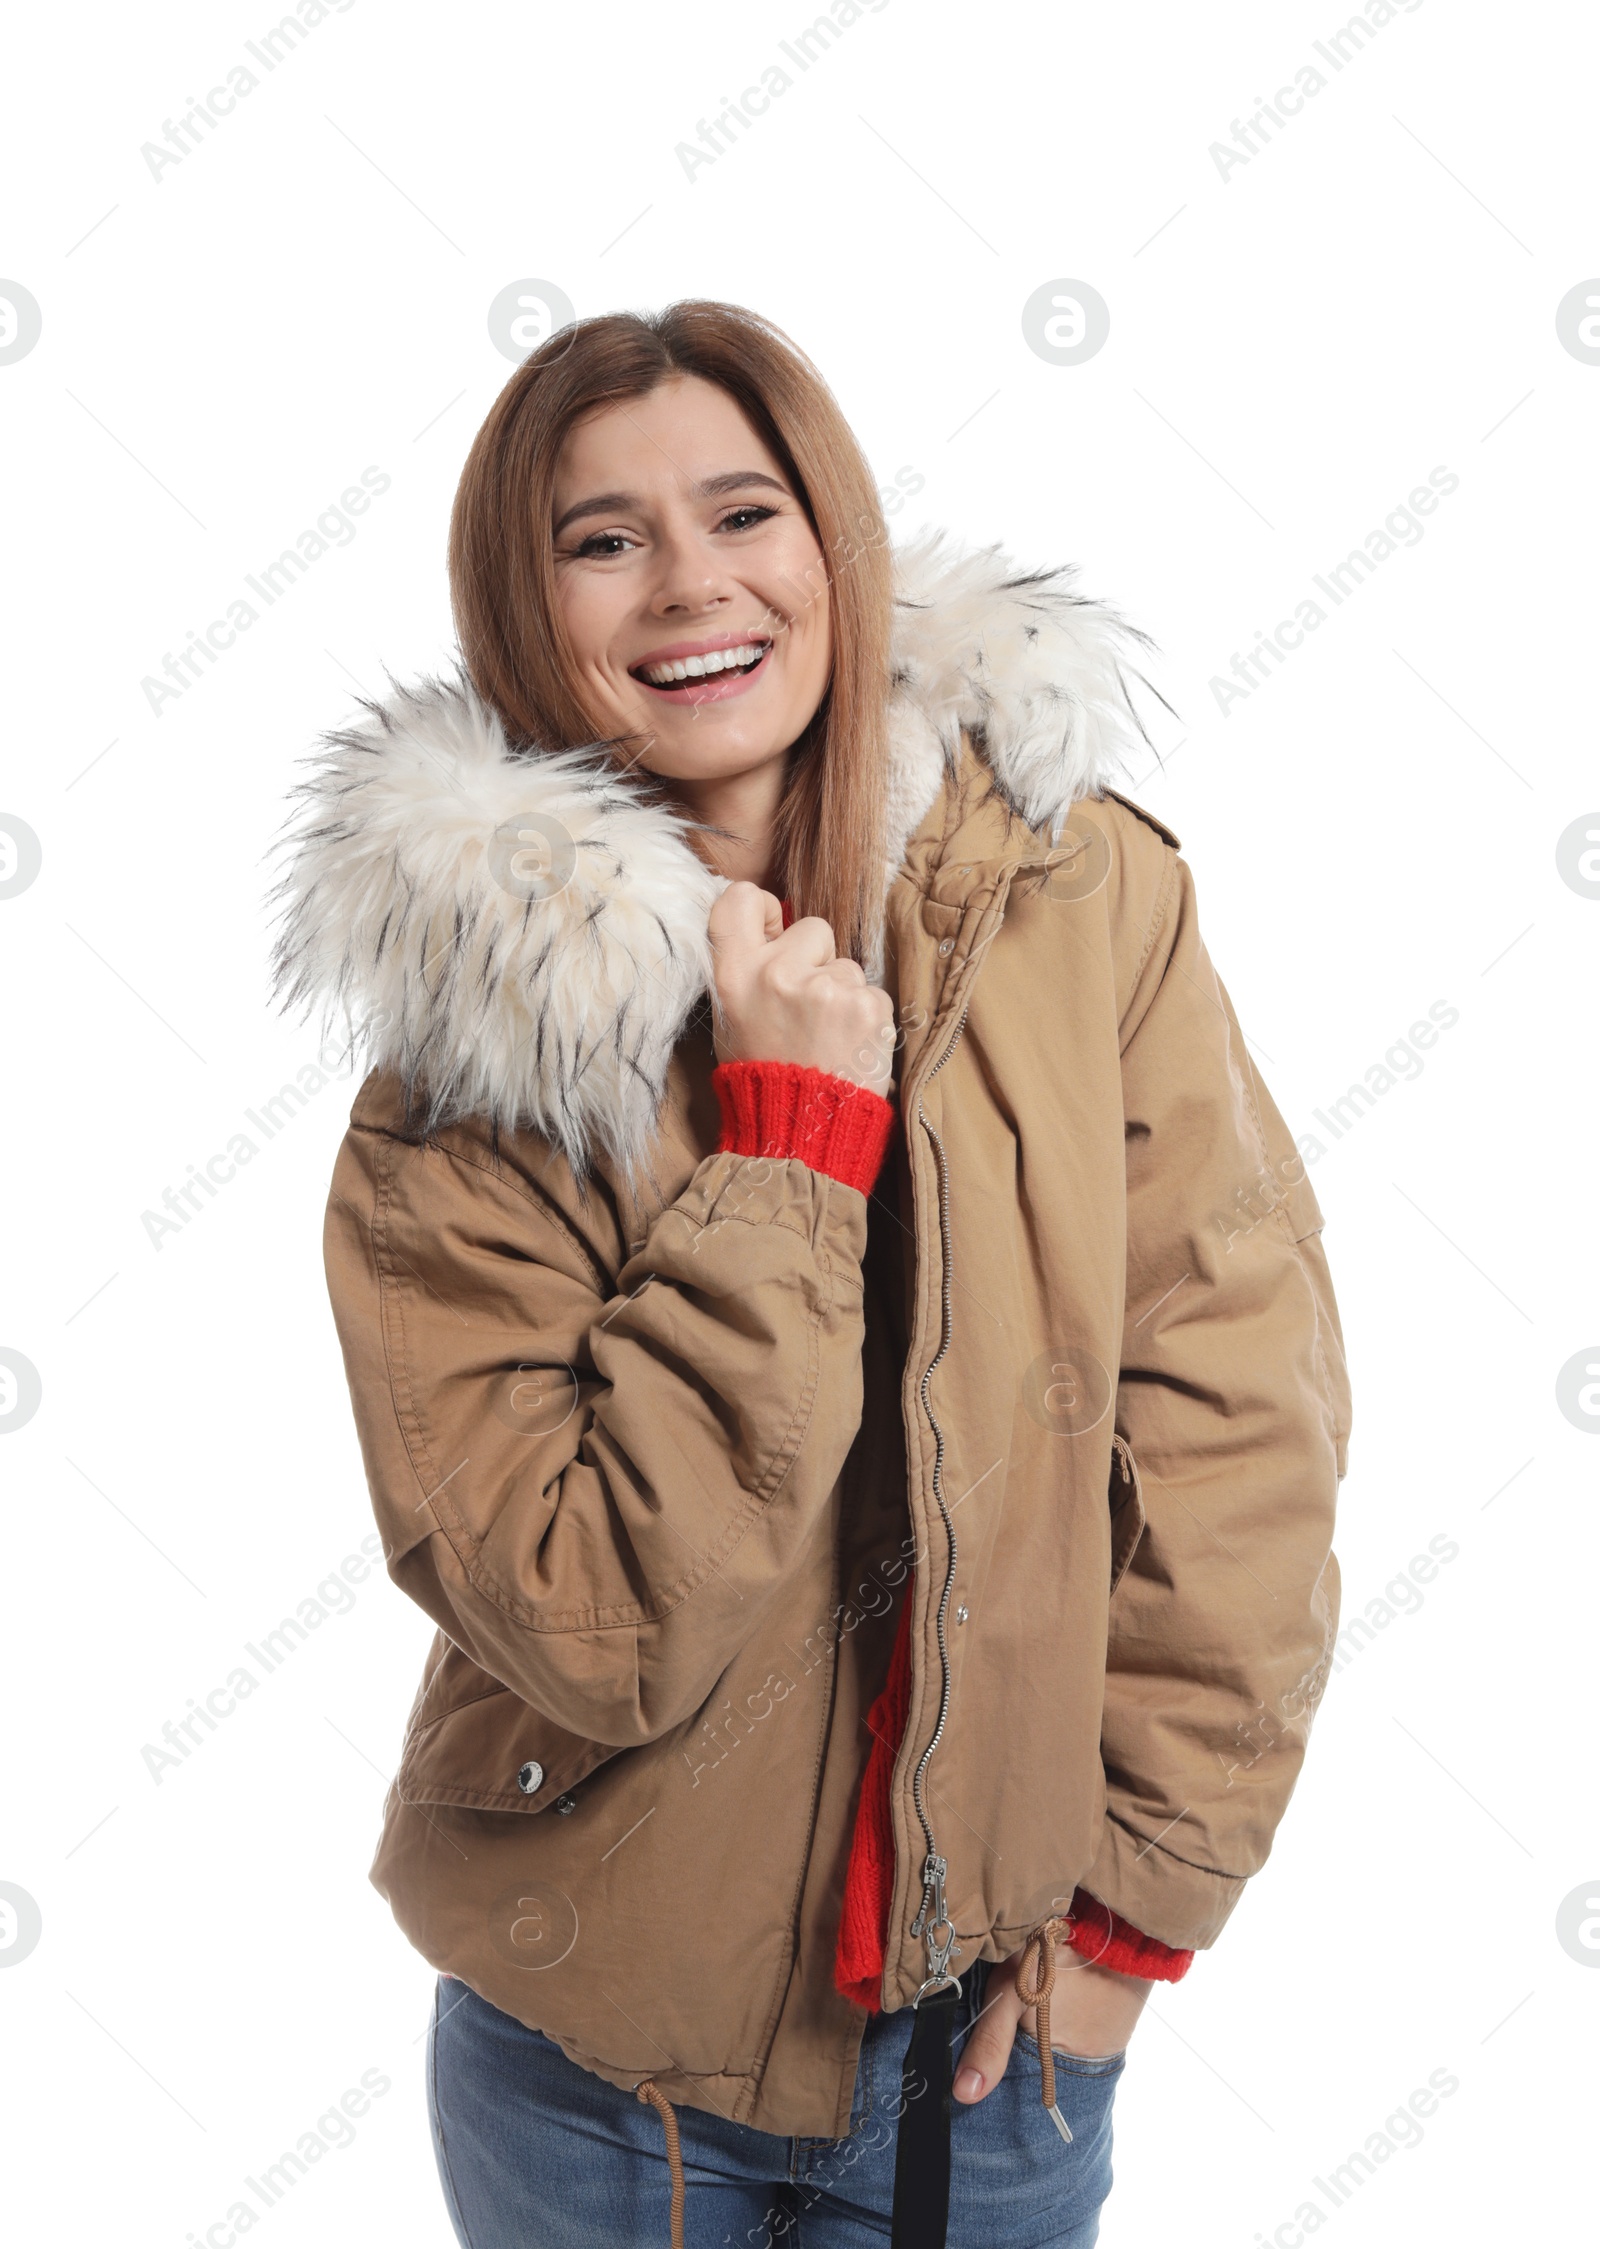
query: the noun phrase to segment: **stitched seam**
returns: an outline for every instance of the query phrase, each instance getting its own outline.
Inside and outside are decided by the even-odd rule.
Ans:
[[[1309,1267],[1298,1240],[1294,1248],[1311,1297],[1313,1324],[1313,1350],[1328,1418],[1328,1432],[1336,1470],[1336,1480],[1339,1475],[1337,1464],[1341,1437],[1339,1409],[1336,1388],[1323,1343],[1323,1322],[1318,1293]],[[1347,1428],[1342,1434],[1347,1445],[1349,1433]]]
[[[753,1497],[769,1501],[782,1486],[798,1457],[814,1412],[820,1377],[820,1328],[823,1316],[831,1305],[831,1289],[807,1323],[807,1375],[785,1436],[774,1449],[768,1467],[751,1488]],[[762,1491],[771,1477],[770,1489]]]
[[[1257,1096],[1257,1075],[1253,1060],[1245,1048],[1243,1083],[1250,1115],[1254,1125],[1262,1173],[1271,1173],[1273,1168],[1269,1143]],[[1295,1235],[1287,1208],[1288,1196],[1284,1196],[1274,1202],[1270,1216],[1281,1223],[1281,1231],[1292,1247],[1298,1248],[1300,1237]],[[1233,1026],[1231,1019],[1228,1023],[1228,1044],[1231,1055]]]
[[[1142,1835],[1127,1822],[1120,1818],[1108,1807],[1105,1814],[1107,1822],[1144,1846],[1147,1852],[1156,1852],[1178,1865],[1220,1881],[1242,1884],[1250,1880],[1250,1876],[1204,1866],[1167,1849],[1164,1845]]]
[[[811,1814],[792,1894],[789,1915],[789,1943],[780,1960],[774,1981],[773,1996],[762,2037],[760,2055],[752,2071],[750,2106],[754,2105],[770,2054],[774,2033],[799,1947],[800,1912],[815,1839],[827,1740],[837,1693],[838,1639],[832,1647],[827,1693],[822,1696],[813,1753]],[[829,1589],[836,1607],[840,1578],[839,1540],[835,1537]]]
[[[1322,1323],[1314,1279],[1300,1244],[1323,1230],[1321,1226],[1311,1227],[1299,1236],[1294,1233],[1285,1197],[1274,1203],[1270,1216],[1280,1222],[1282,1234],[1294,1254],[1295,1262],[1310,1295],[1313,1327],[1313,1358],[1318,1371],[1320,1388],[1336,1453],[1338,1417],[1331,1374],[1322,1345]],[[1258,1101],[1255,1066],[1246,1050],[1244,1086],[1264,1172],[1272,1169],[1266,1132]],[[1229,1041],[1231,1049],[1233,1026],[1229,1025]]]
[[[1285,1197],[1274,1203],[1270,1216],[1281,1223],[1281,1232],[1291,1249],[1310,1298],[1313,1329],[1312,1352],[1336,1453],[1338,1415],[1331,1372],[1322,1345],[1322,1322],[1315,1279],[1300,1244],[1322,1231],[1321,1225],[1307,1229],[1301,1236],[1294,1233]],[[1255,1067],[1246,1050],[1245,1092],[1256,1133],[1264,1173],[1272,1168],[1265,1127],[1257,1099]],[[1229,1024],[1230,1049],[1233,1029]]]
[[[390,1386],[391,1401],[412,1468],[436,1526],[439,1520],[437,1507],[429,1500],[430,1492],[437,1496],[441,1480],[428,1443],[412,1385],[402,1289],[394,1271],[387,1230],[391,1186],[392,1136],[382,1135],[380,1141],[371,1232],[375,1270],[378,1277],[380,1322]],[[390,1321],[391,1312],[398,1335],[398,1358]],[[418,1455],[427,1474],[419,1469]]]
[[[1291,1248],[1310,1297],[1313,1327],[1313,1355],[1335,1455],[1338,1448],[1338,1412],[1333,1381],[1322,1343],[1322,1321],[1315,1279],[1300,1245],[1323,1230],[1321,1223],[1296,1236],[1287,1208],[1287,1196],[1274,1203],[1270,1216],[1281,1223],[1281,1230]],[[1272,1168],[1264,1123],[1257,1099],[1257,1078],[1253,1061],[1246,1050],[1245,1092],[1256,1131],[1263,1172]],[[1232,1029],[1229,1025],[1230,1048]]]
[[[403,1768],[395,1783],[400,1801],[411,1808],[424,1804],[465,1809],[489,1809],[513,1812],[525,1817],[538,1816],[545,1807],[533,1809],[527,1797],[467,1784],[423,1783],[428,1793],[417,1793],[414,1779],[403,1789],[399,1783],[405,1776]]]
[[[564,1240],[596,1282],[598,1291],[614,1287],[614,1281],[550,1198],[532,1191],[502,1166],[455,1148],[438,1145],[416,1151],[423,1156],[433,1154],[478,1171],[536,1210]],[[415,1144],[401,1141],[394,1135],[365,1128],[394,1145],[409,1148]]]
[[[436,1980],[433,2012],[428,2045],[429,2088],[440,2166],[450,2205],[450,2213],[466,2249],[474,2249],[466,2222],[445,2141],[443,2117],[438,2094],[437,2056],[438,2010],[438,1985]]]
[[[1171,893],[1176,884],[1177,874],[1177,855],[1169,849],[1165,873],[1142,950],[1135,968],[1132,983],[1136,987],[1169,910]]]
[[[430,1667],[426,1671],[417,1696],[416,1707],[419,1712],[425,1706],[427,1699],[450,1654],[454,1652],[454,1645],[442,1631],[439,1636],[444,1643]]]
[[[1181,841],[1168,826],[1135,800],[1115,788],[1104,786],[1100,793],[1102,798],[1109,797],[1126,808],[1161,837],[1162,841],[1175,849],[1181,849]]]
[[[1138,992],[1141,977],[1163,927],[1170,916],[1172,895],[1178,883],[1179,864],[1176,852],[1168,849],[1166,869],[1142,948],[1129,983],[1128,1000],[1118,1018],[1118,1039],[1119,1057],[1125,1056],[1130,1040],[1123,1035],[1123,1028]]]
[[[411,1737],[412,1744],[419,1744],[424,1737],[450,1718],[482,1701],[511,1691],[505,1684],[496,1681],[456,1702],[415,1728]]]

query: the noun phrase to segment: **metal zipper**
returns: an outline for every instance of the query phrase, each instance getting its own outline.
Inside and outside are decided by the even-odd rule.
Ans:
[[[946,1631],[946,1618],[957,1566],[957,1541],[943,1486],[944,1436],[931,1402],[930,1381],[949,1349],[952,1327],[952,1257],[950,1240],[948,1167],[942,1139],[925,1114],[922,1095],[926,1085],[951,1056],[964,1030],[971,999],[969,994],[948,1045],[923,1078],[918,1095],[917,1116],[935,1151],[939,1178],[942,1325],[939,1346],[920,1379],[919,1396],[936,1444],[931,1484],[947,1536],[948,1562],[935,1620],[942,1675],[937,1724],[912,1777],[913,1800],[926,1842],[922,1902],[909,1934],[925,1939],[929,1970],[912,2003],[917,2004],[932,1991],[952,1986],[958,1981],[950,1972],[950,1961],[961,1952],[945,1900],[946,1860],[938,1853],[925,1802],[924,1777],[946,1727],[952,1687],[952,1675]]]

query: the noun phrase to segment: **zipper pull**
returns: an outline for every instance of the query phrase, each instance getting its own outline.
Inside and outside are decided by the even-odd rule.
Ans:
[[[945,1887],[947,1864],[944,1858],[930,1851],[924,1862],[922,1903],[911,1928],[911,1935],[924,1937],[928,1955],[928,1973],[913,2003],[917,2004],[930,1991],[954,1984],[957,1980],[950,1972],[950,1962],[963,1951],[956,1939],[956,1932],[946,1910]]]
[[[923,1873],[923,1889],[921,1905],[909,1932],[914,1936],[923,1936],[930,1907],[936,1896],[941,1909],[943,1904],[943,1882],[946,1870],[946,1861],[930,1852],[925,1858]]]

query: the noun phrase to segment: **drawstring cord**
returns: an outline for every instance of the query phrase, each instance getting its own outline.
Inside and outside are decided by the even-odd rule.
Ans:
[[[1040,2054],[1042,2103],[1065,2141],[1071,2142],[1072,2134],[1056,2102],[1055,2067],[1050,2034],[1050,2004],[1056,1973],[1056,1945],[1070,1937],[1074,1924],[1069,1916],[1051,1915],[1035,1926],[1026,1939],[1017,1975],[1015,1990],[1024,2005],[1033,2007],[1036,2014],[1036,2040]],[[1030,1983],[1025,1981],[1030,1951],[1037,1954],[1036,1972]]]
[[[671,2186],[670,2249],[684,2249],[684,2230],[685,2179],[682,2162],[679,2129],[673,2108],[652,2079],[647,2078],[635,2088],[638,2100],[654,2107],[661,2118],[665,2135]]]

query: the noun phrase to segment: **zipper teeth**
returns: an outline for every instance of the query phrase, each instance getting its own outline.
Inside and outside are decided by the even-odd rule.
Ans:
[[[936,1443],[931,1484],[948,1540],[947,1567],[936,1616],[936,1631],[941,1663],[941,1690],[936,1726],[913,1774],[913,1798],[930,1857],[935,1853],[934,1835],[925,1805],[924,1776],[946,1728],[952,1682],[945,1623],[957,1565],[957,1540],[943,1488],[944,1436],[929,1395],[931,1379],[949,1349],[952,1325],[952,1291],[948,1171],[942,1139],[927,1118],[919,1088],[918,1117],[935,1150],[938,1166],[942,1262],[941,1291],[942,1320],[939,1347],[921,1377],[919,1395]],[[923,1081],[924,1088],[950,1058],[964,1030],[969,1002],[963,1008],[951,1040]]]

